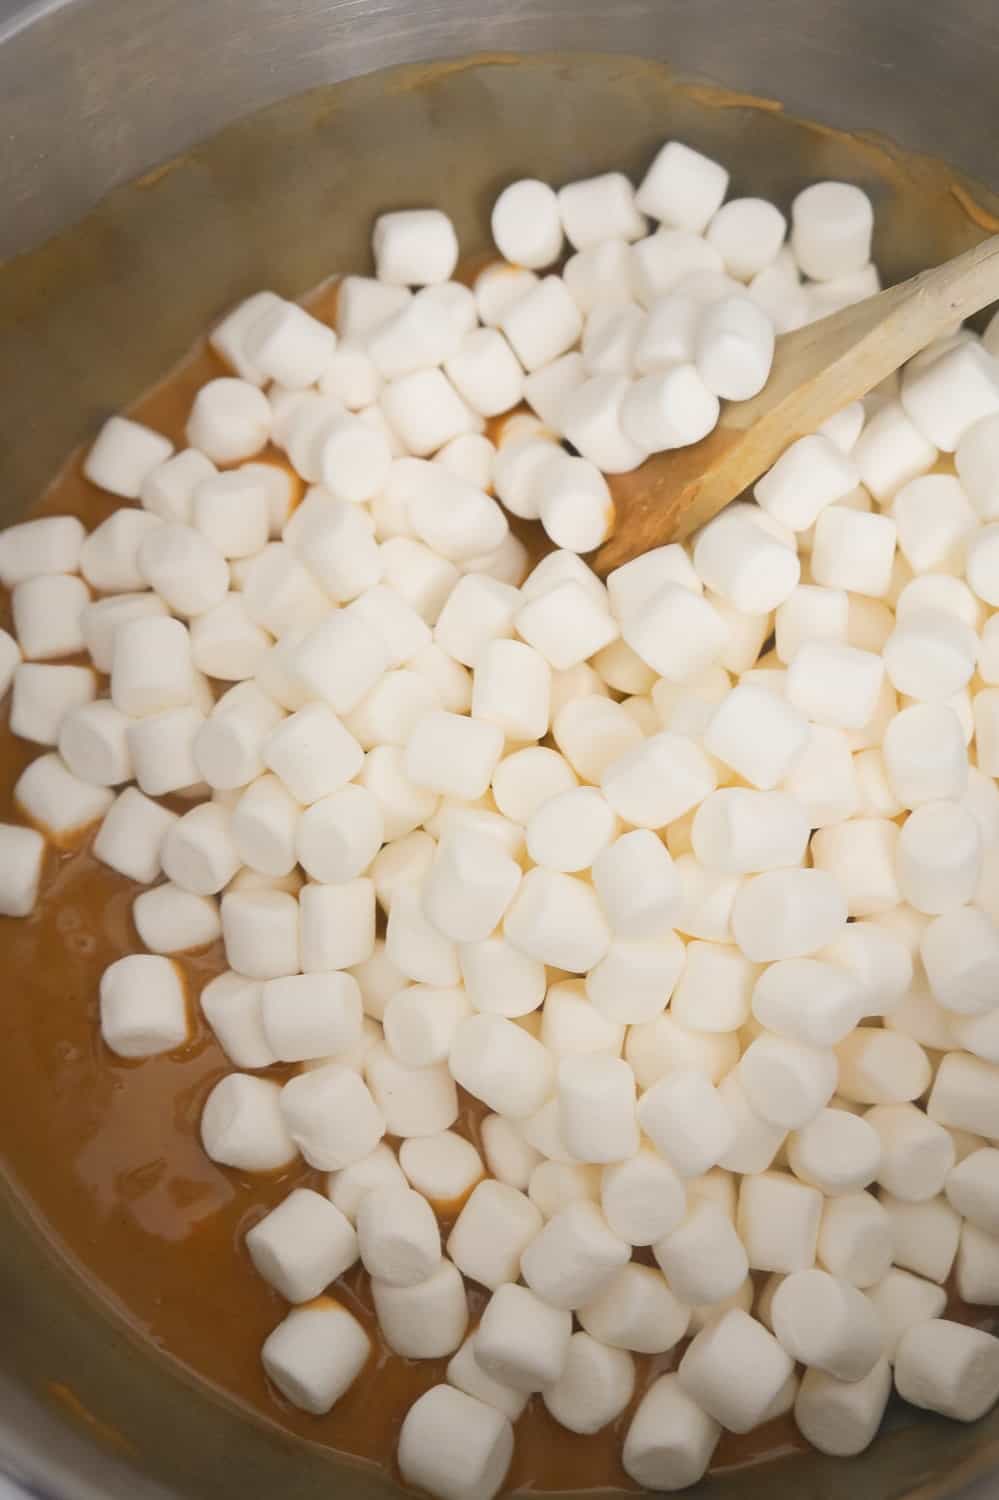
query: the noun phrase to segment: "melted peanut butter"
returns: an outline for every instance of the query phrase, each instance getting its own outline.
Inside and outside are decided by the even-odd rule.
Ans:
[[[74,849],[49,852],[37,911],[27,920],[0,918],[0,966],[10,978],[0,1019],[0,1131],[9,1176],[34,1207],[57,1247],[120,1315],[160,1351],[248,1410],[316,1444],[392,1469],[397,1433],[407,1409],[422,1392],[443,1379],[447,1360],[410,1361],[390,1353],[378,1332],[366,1274],[358,1264],[331,1289],[370,1333],[373,1353],[360,1378],[327,1416],[300,1413],[268,1386],[259,1361],[261,1343],[286,1312],[286,1304],[254,1271],[243,1245],[245,1231],[298,1184],[323,1189],[323,1176],[301,1163],[275,1176],[251,1176],[214,1165],[201,1149],[198,1126],[204,1099],[230,1067],[199,1012],[198,997],[206,982],[226,968],[221,944],[180,959],[191,997],[192,1035],[185,1048],[133,1064],[115,1057],[102,1043],[98,1021],[98,983],[107,964],[141,948],[130,913],[138,887],[92,858],[92,830]],[[557,1425],[536,1396],[516,1426],[516,1449],[508,1489],[634,1491],[619,1462],[631,1412],[653,1378],[676,1365],[682,1346],[666,1357],[636,1357],[636,1399],[620,1419],[593,1437],[576,1436]],[[203,345],[154,391],[136,403],[132,414],[181,444],[192,397],[203,381],[227,372]],[[713,1461],[715,1471],[762,1462],[807,1447],[788,1416],[743,1437],[723,1436]],[[92,528],[119,503],[84,480],[76,454],[46,493],[36,512],[76,514]],[[17,820],[11,789],[38,749],[10,735],[5,708],[0,726],[0,820]],[[477,1145],[482,1106],[463,1094],[458,1130]],[[326,287],[312,303],[312,311],[333,322],[336,287]],[[468,1296],[473,1326],[488,1295],[472,1284]],[[458,1205],[449,1205],[439,1216],[446,1237]],[[294,1070],[275,1068],[270,1074],[282,1079]],[[9,600],[3,599],[3,623],[9,624]],[[956,1309],[971,1321],[980,1310]]]

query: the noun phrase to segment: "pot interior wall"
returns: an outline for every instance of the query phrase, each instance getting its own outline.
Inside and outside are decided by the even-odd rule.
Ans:
[[[229,304],[261,286],[294,296],[339,270],[368,268],[371,219],[383,208],[437,203],[455,217],[465,254],[486,250],[490,201],[505,182],[524,173],[559,182],[616,166],[638,176],[662,139],[676,135],[721,158],[733,171],[733,194],[760,193],[786,207],[798,189],[818,177],[844,177],[864,185],[877,202],[877,258],[889,280],[959,252],[981,237],[999,203],[987,189],[963,183],[939,163],[788,118],[782,111],[676,78],[662,65],[619,56],[538,54],[403,68],[300,95],[235,125],[187,156],[110,197],[83,223],[0,269],[0,381],[4,414],[0,444],[0,522],[10,522],[28,506],[71,448],[167,369]],[[331,1493],[360,1500],[395,1492],[379,1474],[343,1467],[246,1419],[146,1350],[48,1250],[11,1189],[0,1205],[0,1406],[14,1418],[19,1433],[0,1440],[32,1472],[30,1451],[45,1447],[50,1473],[63,1471],[66,1495],[163,1493],[122,1475],[131,1460],[173,1494],[221,1499],[278,1495],[304,1500]],[[851,1500],[857,1492],[884,1500],[943,1493],[963,1470],[999,1462],[998,1413],[977,1429],[927,1419],[889,1435],[861,1460],[792,1459],[772,1468],[717,1476],[703,1490],[715,1500]],[[53,1382],[90,1414],[91,1435],[120,1434],[124,1449],[89,1450],[51,1415]]]

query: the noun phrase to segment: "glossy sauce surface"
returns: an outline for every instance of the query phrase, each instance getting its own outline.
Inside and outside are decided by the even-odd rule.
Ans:
[[[392,1468],[397,1433],[405,1412],[420,1393],[443,1379],[446,1360],[409,1361],[388,1352],[378,1334],[365,1273],[358,1264],[332,1290],[369,1329],[374,1352],[360,1378],[327,1417],[299,1413],[268,1386],[259,1363],[260,1346],[287,1306],[256,1274],[243,1247],[244,1232],[295,1185],[322,1187],[322,1176],[301,1163],[276,1177],[246,1176],[211,1164],[200,1146],[198,1123],[204,1099],[229,1066],[200,1015],[198,996],[205,983],[226,967],[221,945],[181,960],[190,990],[193,1038],[180,1053],[127,1063],[105,1049],[98,1028],[98,986],[104,967],[125,953],[142,950],[130,914],[137,886],[93,860],[88,835],[75,851],[49,853],[38,909],[28,920],[0,919],[0,962],[8,989],[0,1015],[0,1132],[8,1171],[60,1247],[119,1312],[157,1348],[245,1407],[320,1445]],[[618,1459],[631,1411],[596,1436],[579,1437],[558,1426],[536,1396],[516,1427],[516,1450],[508,1488],[634,1490]],[[134,408],[133,414],[180,443],[195,389],[224,368],[203,348]],[[716,1470],[763,1461],[807,1446],[788,1417],[744,1437],[724,1436],[714,1456]],[[82,479],[78,456],[68,464],[39,505],[38,513],[72,513],[93,527],[118,503]],[[16,820],[12,789],[21,770],[39,751],[9,734],[4,707],[0,733],[0,820]],[[665,1357],[637,1357],[636,1403],[654,1375],[673,1367],[682,1348]],[[464,1096],[458,1129],[475,1142],[483,1107]],[[335,291],[329,288],[312,302],[313,311],[333,321]],[[473,1325],[487,1297],[482,1288],[468,1288]]]

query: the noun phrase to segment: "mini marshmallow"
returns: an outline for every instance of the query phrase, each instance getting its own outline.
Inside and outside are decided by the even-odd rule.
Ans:
[[[362,1010],[360,991],[355,979],[348,974],[334,973],[285,976],[267,981],[262,987],[261,1002],[262,1024],[268,1045],[279,1061],[300,1061],[346,1053],[357,1044],[361,1036]]]
[[[630,608],[621,630],[625,641],[656,673],[671,682],[684,683],[691,681],[719,659],[728,637],[724,622],[716,609],[705,599],[681,584],[666,581],[652,596],[636,607]]]
[[[443,1063],[411,1068],[383,1047],[375,1047],[365,1059],[365,1076],[372,1094],[384,1117],[387,1133],[407,1138],[435,1135],[452,1127],[458,1115],[457,1094],[453,1079]]]
[[[898,691],[921,701],[937,701],[950,698],[968,683],[974,671],[978,643],[974,631],[962,621],[943,611],[927,609],[913,612],[897,622],[895,629],[884,644],[883,653],[886,672]]]
[[[948,1127],[967,1130],[992,1140],[999,1138],[999,1097],[996,1093],[996,1082],[999,1077],[999,1070],[994,1065],[968,1054],[953,1051],[941,1060],[927,1106],[927,1112],[930,1118]]]
[[[640,1127],[683,1179],[698,1177],[713,1167],[734,1143],[735,1128],[723,1100],[709,1078],[694,1070],[681,1067],[669,1073],[649,1088],[639,1100],[637,1113]]]
[[[860,803],[858,780],[849,740],[845,732],[818,725],[810,725],[808,738],[804,747],[794,760],[782,783],[784,790],[804,807],[811,827],[819,828],[838,823],[851,816],[858,810]]]
[[[853,1457],[868,1448],[877,1434],[892,1390],[892,1371],[887,1359],[880,1359],[861,1381],[843,1382],[815,1367],[806,1370],[795,1399],[794,1418],[799,1431],[814,1448],[836,1457]]]
[[[312,878],[321,882],[334,884],[352,881],[367,870],[382,844],[384,833],[384,819],[377,798],[366,787],[349,784],[305,809],[296,826],[296,851],[299,862]]]
[[[22,663],[14,669],[12,698],[10,708],[10,729],[15,736],[43,745],[54,746],[58,743],[61,727],[66,717],[96,697],[97,687],[93,672],[85,667],[29,663]]]
[[[999,518],[999,496],[996,489],[995,474],[996,445],[999,438],[999,415],[994,413],[985,416],[968,427],[960,437],[955,453],[955,465],[960,483],[982,521],[989,522]]]
[[[371,1344],[362,1326],[344,1307],[327,1297],[320,1297],[307,1306],[294,1308],[265,1340],[261,1354],[264,1370],[271,1381],[292,1404],[315,1415],[324,1415],[353,1384],[371,1353]]]
[[[516,1390],[527,1393],[545,1389],[559,1379],[567,1361],[572,1325],[570,1312],[541,1300],[531,1289],[505,1283],[495,1291],[486,1306],[475,1340],[476,1360],[487,1375]]]
[[[427,1199],[437,1212],[452,1213],[463,1205],[484,1174],[482,1161],[473,1144],[451,1131],[444,1131],[432,1136],[408,1138],[402,1142],[399,1159],[410,1185]]]
[[[253,781],[242,794],[234,809],[231,822],[231,837],[241,861],[259,872],[278,876],[288,874],[296,864],[296,831],[301,809],[276,775],[266,774]]]
[[[298,708],[307,696],[303,684],[297,682],[297,696],[275,691],[268,683],[272,677],[275,686],[280,679],[272,672],[268,675],[265,670],[277,653],[290,654],[290,647],[284,644],[284,638],[295,639],[289,635],[293,630],[301,632],[300,639],[327,614],[328,603],[306,566],[293,556],[287,544],[271,543],[255,558],[251,560],[243,582],[241,597],[246,612],[253,622],[270,633],[283,638],[281,644],[274,647],[258,671],[258,677],[273,697],[289,708]],[[320,566],[324,559],[323,544],[325,537],[315,544],[315,555]]]
[[[462,977],[469,1000],[475,1010],[516,1018],[536,1011],[545,999],[546,978],[544,964],[517,950],[503,936],[491,936],[480,942],[460,944],[458,956]]]
[[[285,1126],[281,1109],[281,1087],[275,1082],[241,1073],[230,1073],[214,1086],[205,1103],[200,1124],[202,1145],[211,1160],[244,1172],[270,1172],[287,1166],[295,1158],[295,1143]]]
[[[581,346],[585,370],[589,375],[608,374],[630,374],[634,363],[635,349],[645,323],[645,312],[634,302],[623,302],[599,305],[589,311],[584,325]]]
[[[889,1362],[894,1363],[899,1342],[907,1330],[939,1317],[946,1307],[947,1295],[942,1287],[894,1266],[868,1294],[878,1316],[881,1328],[884,1353]]]
[[[81,522],[75,516],[47,516],[5,528],[0,539],[0,580],[5,588],[11,589],[28,579],[47,574],[69,574],[77,571],[86,532]]]
[[[899,1394],[912,1405],[964,1422],[976,1421],[994,1406],[999,1395],[999,1341],[987,1332],[941,1319],[935,1319],[909,1329],[901,1337],[896,1355],[895,1378]]]
[[[808,740],[808,724],[797,709],[760,686],[744,683],[732,691],[713,713],[704,736],[704,748],[758,788],[766,790],[775,787],[790,770],[797,756],[803,752]]]
[[[960,804],[952,801],[939,801],[921,806],[911,814],[899,834],[896,859],[898,885],[904,899],[918,910],[931,914],[950,912],[972,898],[978,881],[982,856],[980,831],[971,813]]]
[[[880,504],[889,501],[902,485],[927,472],[933,466],[939,450],[912,424],[898,400],[891,400],[871,416],[856,443],[851,456],[856,464],[863,484]]]
[[[370,573],[362,582],[359,567],[356,576],[340,588],[341,599],[353,597],[384,577],[384,582],[396,593],[429,625],[436,623],[442,609],[460,577],[456,567],[420,542],[408,537],[394,537],[378,547],[372,537],[366,535],[365,548],[370,544]],[[339,547],[334,554],[339,562],[343,559]],[[356,510],[347,513],[357,514]]]
[[[326,703],[311,703],[275,726],[262,744],[261,752],[264,762],[299,803],[312,804],[338,791],[358,773],[363,761],[362,748]]]
[[[842,1109],[827,1107],[787,1140],[788,1163],[796,1176],[806,1183],[817,1188],[831,1200],[844,1195],[855,1195],[856,1191],[869,1185],[877,1175],[881,1157],[881,1138],[867,1121]]]
[[[83,466],[83,474],[94,484],[126,499],[137,499],[144,481],[152,470],[169,459],[173,451],[173,445],[168,439],[143,424],[115,415],[106,421],[88,453]]]
[[[551,1092],[554,1081],[554,1064],[546,1049],[513,1022],[501,1016],[481,1014],[462,1020],[453,1038],[449,1062],[450,1071],[461,1086],[502,1115],[524,1120],[539,1109]]]
[[[0,824],[0,914],[5,916],[24,917],[31,913],[36,903],[44,864],[45,846],[42,837],[35,830],[8,824]]]
[[[618,629],[610,614],[588,595],[581,585],[574,582],[565,582],[523,604],[514,617],[516,632],[557,670],[564,670],[576,666],[616,638]]]
[[[721,205],[728,187],[729,174],[720,164],[678,141],[670,141],[659,150],[641,183],[636,198],[637,208],[666,224],[674,225],[697,234],[702,233]]]
[[[616,1271],[630,1259],[630,1250],[627,1244],[611,1231],[601,1211],[590,1201],[575,1201],[553,1216],[521,1255],[522,1276],[529,1288],[552,1308],[578,1308],[593,1300],[608,1283]]]
[[[458,582],[441,611],[435,630],[435,643],[451,657],[469,667],[475,667],[486,647],[494,641],[512,636],[514,616],[520,603],[520,595],[516,589],[483,575],[468,575]]]
[[[37,576],[15,585],[12,596],[13,623],[21,653],[26,660],[47,661],[84,651],[83,614],[90,601],[90,595],[85,583],[75,577],[56,574]],[[15,661],[16,646],[11,654]]]
[[[679,1024],[700,1031],[727,1032],[736,1030],[749,1019],[752,989],[758,972],[734,947],[706,941],[688,943],[685,967],[672,1000],[672,1013]]]
[[[675,926],[687,936],[718,943],[729,943],[732,939],[731,917],[736,894],[741,884],[739,877],[723,875],[703,867],[691,853],[675,856],[674,865],[680,884],[680,909],[675,919]]]
[[[167,883],[141,893],[135,898],[132,908],[133,919],[140,939],[150,951],[163,954],[191,951],[215,941],[222,932],[217,905],[211,898],[193,894]]]
[[[252,457],[264,447],[270,434],[272,415],[269,403],[261,391],[247,381],[225,377],[210,381],[199,389],[194,399],[186,428],[186,437],[190,446],[201,451],[216,464],[227,464]],[[157,462],[169,455],[162,453]]]
[[[886,1104],[905,1103],[918,1098],[929,1085],[931,1075],[930,1064],[923,1049],[912,1039],[901,1034],[872,1027],[860,1027],[839,1043],[836,1050],[839,1064],[838,1093],[848,1101],[864,1104]]]
[[[830,505],[818,516],[811,556],[812,572],[815,582],[827,587],[842,588],[859,594],[882,598],[888,591],[896,540],[896,523],[890,517],[863,513],[838,505]]]
[[[986,1233],[967,1221],[962,1228],[955,1270],[955,1284],[958,1296],[965,1302],[975,1306],[994,1306],[999,1284],[999,1245],[995,1236]]]
[[[744,882],[735,896],[732,912],[732,928],[735,941],[747,957],[756,963],[812,955],[837,937],[847,918],[846,901],[834,878],[822,870],[789,869],[766,872]]]
[[[100,699],[73,710],[63,719],[59,734],[59,751],[70,770],[83,781],[100,786],[116,786],[133,778],[133,769],[128,739],[129,719],[118,711],[109,700]]]
[[[467,1338],[458,1351],[449,1361],[446,1373],[449,1384],[504,1414],[511,1421],[516,1421],[524,1411],[529,1396],[525,1393],[517,1392],[493,1379],[483,1371],[475,1356],[475,1334]]]
[[[381,902],[388,905],[389,918],[386,934],[386,953],[397,968],[412,980],[440,987],[452,987],[459,982],[459,966],[455,945],[435,928],[424,911],[422,887],[415,882],[418,873],[404,866],[390,886],[390,900],[384,886],[384,872],[373,869],[373,876],[378,874],[382,887]],[[434,856],[433,846],[425,849],[422,839],[419,848],[409,850],[407,864]]]
[[[593,861],[593,880],[601,903],[616,937],[629,938],[650,938],[667,929],[677,909],[678,888],[670,857],[658,838],[649,830],[637,829],[622,836],[598,852]]]
[[[736,1292],[748,1276],[748,1262],[745,1250],[729,1217],[716,1203],[696,1197],[692,1192],[686,1217],[676,1229],[653,1245],[653,1253],[674,1295],[689,1306],[720,1301]]]
[[[525,826],[532,815],[548,799],[576,786],[575,774],[565,758],[552,749],[530,746],[505,757],[496,768],[492,781],[492,793],[500,812]]]
[[[792,1357],[841,1380],[856,1381],[868,1375],[881,1356],[881,1330],[873,1307],[857,1288],[820,1270],[804,1270],[792,1274],[783,1281],[774,1296],[771,1313],[777,1338]]]
[[[325,700],[337,715],[348,715],[372,688],[389,664],[390,653],[386,644],[374,628],[348,609],[331,615],[308,634],[292,653],[289,664],[306,689],[308,695]]]
[[[693,552],[694,567],[703,582],[737,610],[750,614],[766,613],[781,604],[794,590],[800,578],[800,564],[793,548],[767,532],[753,507],[734,507],[718,516],[698,533]]]
[[[726,788],[715,792],[705,799],[695,813],[691,831],[693,851],[701,862],[709,868],[731,874],[759,873],[767,869],[798,865],[801,861],[808,841],[809,822],[806,813],[794,799],[781,792],[761,792],[740,788]]]
[[[752,300],[741,295],[723,298],[708,305],[699,320],[695,341],[695,363],[697,372],[709,392],[724,399],[744,400],[760,392],[768,379],[773,357],[774,329],[769,316]]]
[[[326,1181],[326,1191],[329,1198],[351,1223],[355,1222],[360,1203],[367,1193],[377,1188],[406,1186],[406,1179],[391,1149],[382,1142],[368,1154],[344,1168],[330,1174]]]
[[[644,828],[662,828],[701,802],[714,789],[715,777],[712,767],[701,750],[684,737],[668,731],[654,736],[610,763],[601,778],[601,787],[609,804],[625,821]]]
[[[679,1366],[677,1379],[682,1389],[707,1412],[731,1431],[748,1432],[762,1421],[793,1369],[792,1361],[769,1332],[740,1309],[733,1309],[701,1332],[687,1350]]]
[[[889,818],[858,818],[817,831],[812,841],[813,868],[829,873],[838,881],[851,917],[863,917],[894,909],[899,904],[900,894],[895,872],[898,829]]]
[[[852,1192],[828,1200],[823,1211],[817,1247],[818,1261],[825,1270],[855,1286],[866,1290],[881,1281],[891,1266],[894,1247],[890,1219],[881,1205],[870,1193]]]
[[[133,787],[127,787],[118,796],[108,810],[93,845],[93,854],[103,863],[134,880],[147,885],[155,880],[161,869],[161,851],[166,834],[177,819],[177,815],[160,806]]]
[[[892,1256],[895,1264],[941,1284],[945,1282],[952,1271],[960,1239],[961,1219],[942,1195],[917,1203],[901,1200],[882,1190],[880,1203],[888,1218],[892,1242]]]
[[[676,1374],[661,1375],[647,1390],[633,1417],[624,1441],[622,1464],[628,1476],[643,1488],[654,1491],[683,1489],[698,1482],[706,1473],[721,1433],[721,1426],[687,1394]]]
[[[277,1060],[263,1030],[261,1003],[262,992],[260,984],[232,971],[227,971],[209,982],[201,992],[200,1001],[201,1009],[223,1051],[237,1069],[252,1069],[270,1066]]]
[[[551,275],[545,277],[506,306],[498,324],[527,372],[535,371],[564,354],[575,344],[581,332],[583,320],[576,304],[560,277]]]
[[[953,1208],[976,1228],[993,1237],[999,1233],[999,1152],[991,1147],[974,1151],[950,1171],[946,1180],[946,1195]]]
[[[139,545],[138,566],[141,574],[174,613],[187,617],[197,616],[221,604],[228,590],[229,570],[223,555],[209,539],[191,527],[165,522],[146,534]]]
[[[807,584],[799,585],[778,608],[776,615],[776,649],[781,661],[790,666],[801,647],[812,642],[845,643],[847,639],[850,603],[849,597],[843,589],[828,589]]]
[[[784,1172],[769,1171],[743,1177],[739,1196],[737,1226],[751,1269],[775,1273],[790,1273],[807,1269],[814,1264],[823,1205],[821,1193]]]
[[[604,1345],[639,1353],[662,1354],[674,1348],[687,1332],[691,1311],[674,1297],[658,1269],[634,1263],[621,1267],[599,1295],[578,1311],[578,1317],[586,1332]]]
[[[427,1280],[441,1264],[440,1234],[433,1211],[426,1199],[408,1187],[376,1187],[365,1194],[358,1205],[356,1222],[358,1248],[366,1270],[381,1282],[394,1287],[410,1287]]]
[[[442,283],[449,279],[457,262],[459,250],[457,237],[450,219],[441,211],[434,209],[412,209],[382,214],[375,221],[372,238],[377,280],[395,286],[417,286]]]
[[[349,968],[371,956],[374,950],[375,910],[374,886],[369,879],[360,878],[334,886],[306,885],[300,893],[302,970],[307,974]]]
[[[335,1062],[295,1076],[281,1089],[280,1104],[282,1116],[289,1134],[310,1165],[324,1171],[337,1171],[359,1161],[372,1152],[385,1132],[384,1119],[362,1078],[351,1068]]]
[[[112,791],[86,783],[70,771],[58,754],[46,754],[29,763],[13,787],[14,803],[49,841],[62,848],[73,848],[83,832],[108,814],[114,800]],[[105,858],[95,843],[94,851],[98,858]]]
[[[251,361],[265,376],[289,389],[303,389],[316,383],[323,374],[336,347],[336,335],[331,329],[296,304],[281,300],[267,306],[248,326],[244,340],[244,348]]]
[[[999,383],[993,359],[975,341],[961,341],[926,363],[913,362],[903,375],[900,399],[905,413],[924,437],[944,452],[953,452],[966,432],[978,421],[999,411]]]
[[[604,1017],[595,1005],[590,1002],[583,984],[577,980],[550,985],[544,1000],[540,1039],[549,1051],[559,1056],[583,1054],[607,1054],[613,1057],[620,1056],[625,1034],[625,1024]]]
[[[598,1168],[549,1159],[541,1159],[531,1173],[528,1188],[530,1199],[538,1208],[546,1220],[552,1218],[574,1202],[587,1201],[595,1204],[599,1202],[600,1173]],[[547,1140],[544,1145],[551,1146]],[[529,1126],[534,1122],[525,1122]]]
[[[385,1341],[394,1352],[408,1358],[434,1358],[452,1354],[461,1343],[467,1330],[468,1310],[464,1286],[460,1273],[449,1261],[443,1260],[436,1271],[424,1281],[409,1287],[393,1286],[376,1278],[372,1282],[372,1292],[376,1315]]]
[[[541,1159],[539,1153],[527,1143],[511,1121],[497,1114],[490,1114],[484,1118],[480,1127],[480,1135],[483,1153],[490,1174],[500,1182],[522,1191],[527,1188],[534,1170]]]
[[[835,181],[826,181],[813,184],[799,193],[793,201],[791,211],[791,248],[804,273],[815,280],[826,281],[861,269],[869,261],[873,223],[873,209],[869,198],[863,190],[851,184]]]
[[[457,1025],[469,1014],[470,1006],[461,988],[441,989],[419,984],[398,990],[390,999],[385,1007],[383,1019],[386,1043],[396,1058],[408,1067],[421,1067],[446,1061]]]
[[[358,1254],[357,1237],[348,1218],[326,1198],[313,1190],[300,1188],[294,1190],[247,1232],[245,1243],[254,1265],[263,1278],[291,1303],[301,1303],[313,1300],[355,1262]]]
[[[813,722],[844,729],[860,729],[870,722],[875,712],[883,682],[884,666],[876,655],[841,642],[806,641],[796,653],[787,673],[787,696],[790,703]]]
[[[978,518],[957,479],[950,475],[933,474],[910,481],[897,492],[891,508],[898,530],[898,549],[917,575],[938,571],[946,574],[961,571],[967,543],[978,525]]]
[[[893,789],[903,807],[912,808],[926,802],[962,798],[967,784],[967,759],[961,725],[953,709],[945,703],[919,703],[900,711],[887,726],[883,743],[885,767]]]
[[[194,755],[195,740],[205,721],[204,716],[192,705],[149,716],[129,725],[126,731],[126,740],[133,773],[142,791],[148,795],[155,796],[178,791],[198,782],[198,770]]]
[[[297,899],[284,891],[264,889],[226,892],[221,901],[221,916],[227,958],[232,968],[250,978],[271,979],[299,972],[299,912]]]
[[[560,1425],[580,1434],[594,1433],[605,1427],[619,1416],[631,1399],[634,1390],[635,1374],[632,1360],[624,1350],[610,1348],[583,1331],[571,1336],[562,1376],[542,1392],[546,1408]]]
[[[405,669],[386,673],[348,717],[346,726],[364,750],[369,750],[380,744],[404,745],[418,719],[440,705],[439,697],[430,682],[417,672]]]
[[[641,1147],[632,1157],[604,1168],[601,1180],[601,1206],[611,1230],[632,1246],[649,1245],[673,1231],[685,1217],[686,1196],[683,1184],[671,1165],[656,1151]]]
[[[770,965],[759,978],[754,988],[752,1004],[754,1017],[768,1030],[814,1046],[832,1046],[839,1042],[857,1026],[865,1013],[863,992],[856,980],[847,970],[831,963],[804,958],[783,960]]]
[[[598,176],[571,183],[559,190],[557,197],[559,213],[567,237],[575,249],[581,250],[609,239],[635,240],[647,232],[645,220],[635,207],[635,191],[627,177],[621,172],[609,172]]]
[[[261,750],[266,737],[283,717],[281,708],[252,682],[244,682],[231,689],[217,702],[207,721],[199,730],[194,742],[194,758],[200,774],[214,788],[221,790],[239,790],[262,776],[265,770]]]
[[[516,1281],[520,1274],[521,1255],[543,1227],[542,1215],[534,1204],[521,1192],[503,1183],[486,1181],[476,1187],[458,1217],[447,1243],[448,1254],[465,1276],[495,1292],[499,1286]]]
[[[446,1500],[492,1500],[504,1482],[513,1454],[514,1440],[509,1418],[491,1404],[446,1385],[438,1385],[425,1392],[410,1409],[403,1422],[399,1437],[398,1462],[403,1480]]]
[[[185,984],[178,967],[167,958],[148,955],[130,955],[111,964],[103,973],[100,986],[100,1029],[105,1043],[118,1057],[141,1058],[172,1052],[186,1043],[190,1032]]]
[[[599,374],[586,379],[567,395],[562,410],[562,424],[567,438],[583,457],[606,473],[628,472],[637,467],[647,456],[648,450],[628,435],[623,426],[623,404],[632,387],[626,376],[617,374]]]
[[[999,977],[999,941],[992,920],[983,912],[971,907],[962,907],[937,917],[926,928],[921,941],[921,954],[931,988],[937,1001],[948,1010],[961,1015],[981,1014],[994,1008]]]
[[[572,700],[556,711],[553,704],[553,737],[560,750],[575,772],[585,781],[597,783],[630,752],[638,753],[644,743],[641,729],[620,705],[606,698],[587,693]],[[677,754],[687,755],[681,745]]]

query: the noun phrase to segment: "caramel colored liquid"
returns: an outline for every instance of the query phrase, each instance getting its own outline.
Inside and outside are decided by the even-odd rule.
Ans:
[[[316,1418],[294,1409],[266,1384],[259,1348],[287,1307],[254,1271],[243,1245],[245,1230],[298,1184],[322,1188],[322,1177],[302,1164],[274,1177],[248,1176],[212,1164],[201,1149],[198,1126],[204,1099],[230,1067],[200,1015],[197,999],[203,986],[226,967],[221,945],[182,959],[192,998],[193,1035],[183,1051],[133,1064],[117,1059],[102,1043],[98,1023],[98,987],[103,968],[124,954],[142,950],[130,914],[137,887],[93,859],[88,837],[75,850],[49,854],[37,910],[28,920],[0,919],[0,966],[10,979],[0,1018],[0,1134],[9,1175],[40,1215],[53,1239],[117,1310],[157,1348],[253,1412],[330,1449],[392,1468],[397,1432],[415,1397],[444,1378],[445,1360],[410,1361],[391,1354],[378,1335],[366,1274],[356,1265],[334,1290],[372,1335],[373,1355],[357,1382],[328,1415]],[[632,1411],[593,1437],[579,1437],[558,1426],[536,1396],[516,1426],[516,1450],[508,1488],[635,1490],[620,1466],[621,1445]],[[192,397],[203,381],[225,372],[212,353],[203,347],[134,408],[134,415],[181,444]],[[724,1436],[714,1456],[715,1470],[759,1462],[807,1447],[788,1417],[744,1437]],[[83,480],[78,457],[69,463],[37,507],[38,513],[74,513],[92,528],[118,503]],[[22,769],[39,751],[10,735],[5,712],[0,730],[0,819],[17,820],[11,790]],[[676,1350],[669,1356],[637,1359],[636,1401],[654,1377],[676,1363]],[[475,1142],[483,1108],[465,1096],[457,1129]],[[335,288],[319,293],[312,310],[333,322]],[[468,1296],[474,1323],[488,1294],[471,1285]]]

